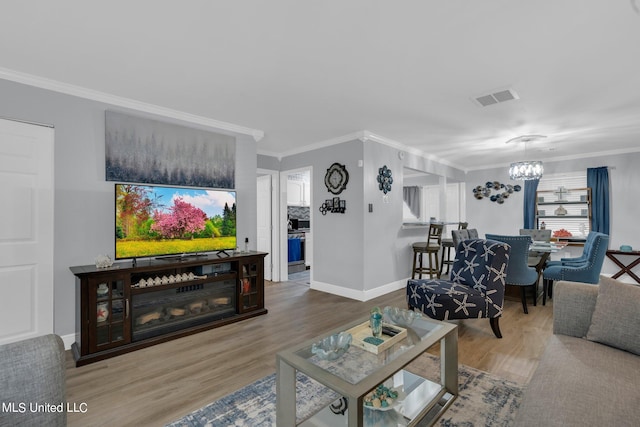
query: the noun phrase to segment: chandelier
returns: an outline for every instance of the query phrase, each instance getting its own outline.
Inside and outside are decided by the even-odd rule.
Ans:
[[[511,163],[509,170],[509,175],[512,180],[532,180],[539,179],[543,176],[544,168],[542,161],[521,161],[517,162]],[[524,148],[525,156],[526,158],[526,143],[532,141],[533,141],[547,137],[543,135],[523,135],[509,140],[505,143],[523,142],[525,146]]]
[[[530,180],[539,179],[542,177],[544,170],[543,163],[540,161],[522,161],[520,162],[511,163],[509,170],[509,175],[512,180]]]

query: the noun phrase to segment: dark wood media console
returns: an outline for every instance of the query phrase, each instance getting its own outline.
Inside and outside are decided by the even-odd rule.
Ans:
[[[119,263],[102,270],[93,265],[70,267],[76,278],[76,335],[79,340],[71,346],[76,366],[80,366],[156,344],[267,313],[264,304],[264,257],[268,254],[261,252],[234,253],[230,255],[212,254],[204,256],[163,259],[149,259]]]

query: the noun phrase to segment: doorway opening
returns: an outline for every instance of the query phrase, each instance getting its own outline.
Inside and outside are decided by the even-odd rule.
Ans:
[[[311,284],[311,276],[313,244],[312,235],[312,201],[311,168],[304,168],[285,172],[286,182],[286,222],[287,228],[286,243],[286,268],[288,280],[307,285]]]

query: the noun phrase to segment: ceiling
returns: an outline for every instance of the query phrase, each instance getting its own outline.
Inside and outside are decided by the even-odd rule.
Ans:
[[[440,1],[327,0],[323,1],[273,0],[218,1],[214,0],[115,0],[107,1],[67,0],[17,0],[4,3],[0,17],[0,66],[3,76],[26,75],[87,89],[265,132],[257,151],[280,156],[295,153],[363,130],[465,170],[503,165],[526,157],[544,160],[640,151],[640,0],[526,0]],[[482,107],[474,101],[475,97],[507,89],[515,92],[519,99]],[[543,139],[525,144],[504,144],[508,139],[527,134],[547,135]]]

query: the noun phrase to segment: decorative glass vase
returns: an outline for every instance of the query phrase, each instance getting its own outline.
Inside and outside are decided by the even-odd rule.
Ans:
[[[97,303],[97,321],[99,322],[103,322],[107,320],[109,315],[109,313],[108,302]]]

